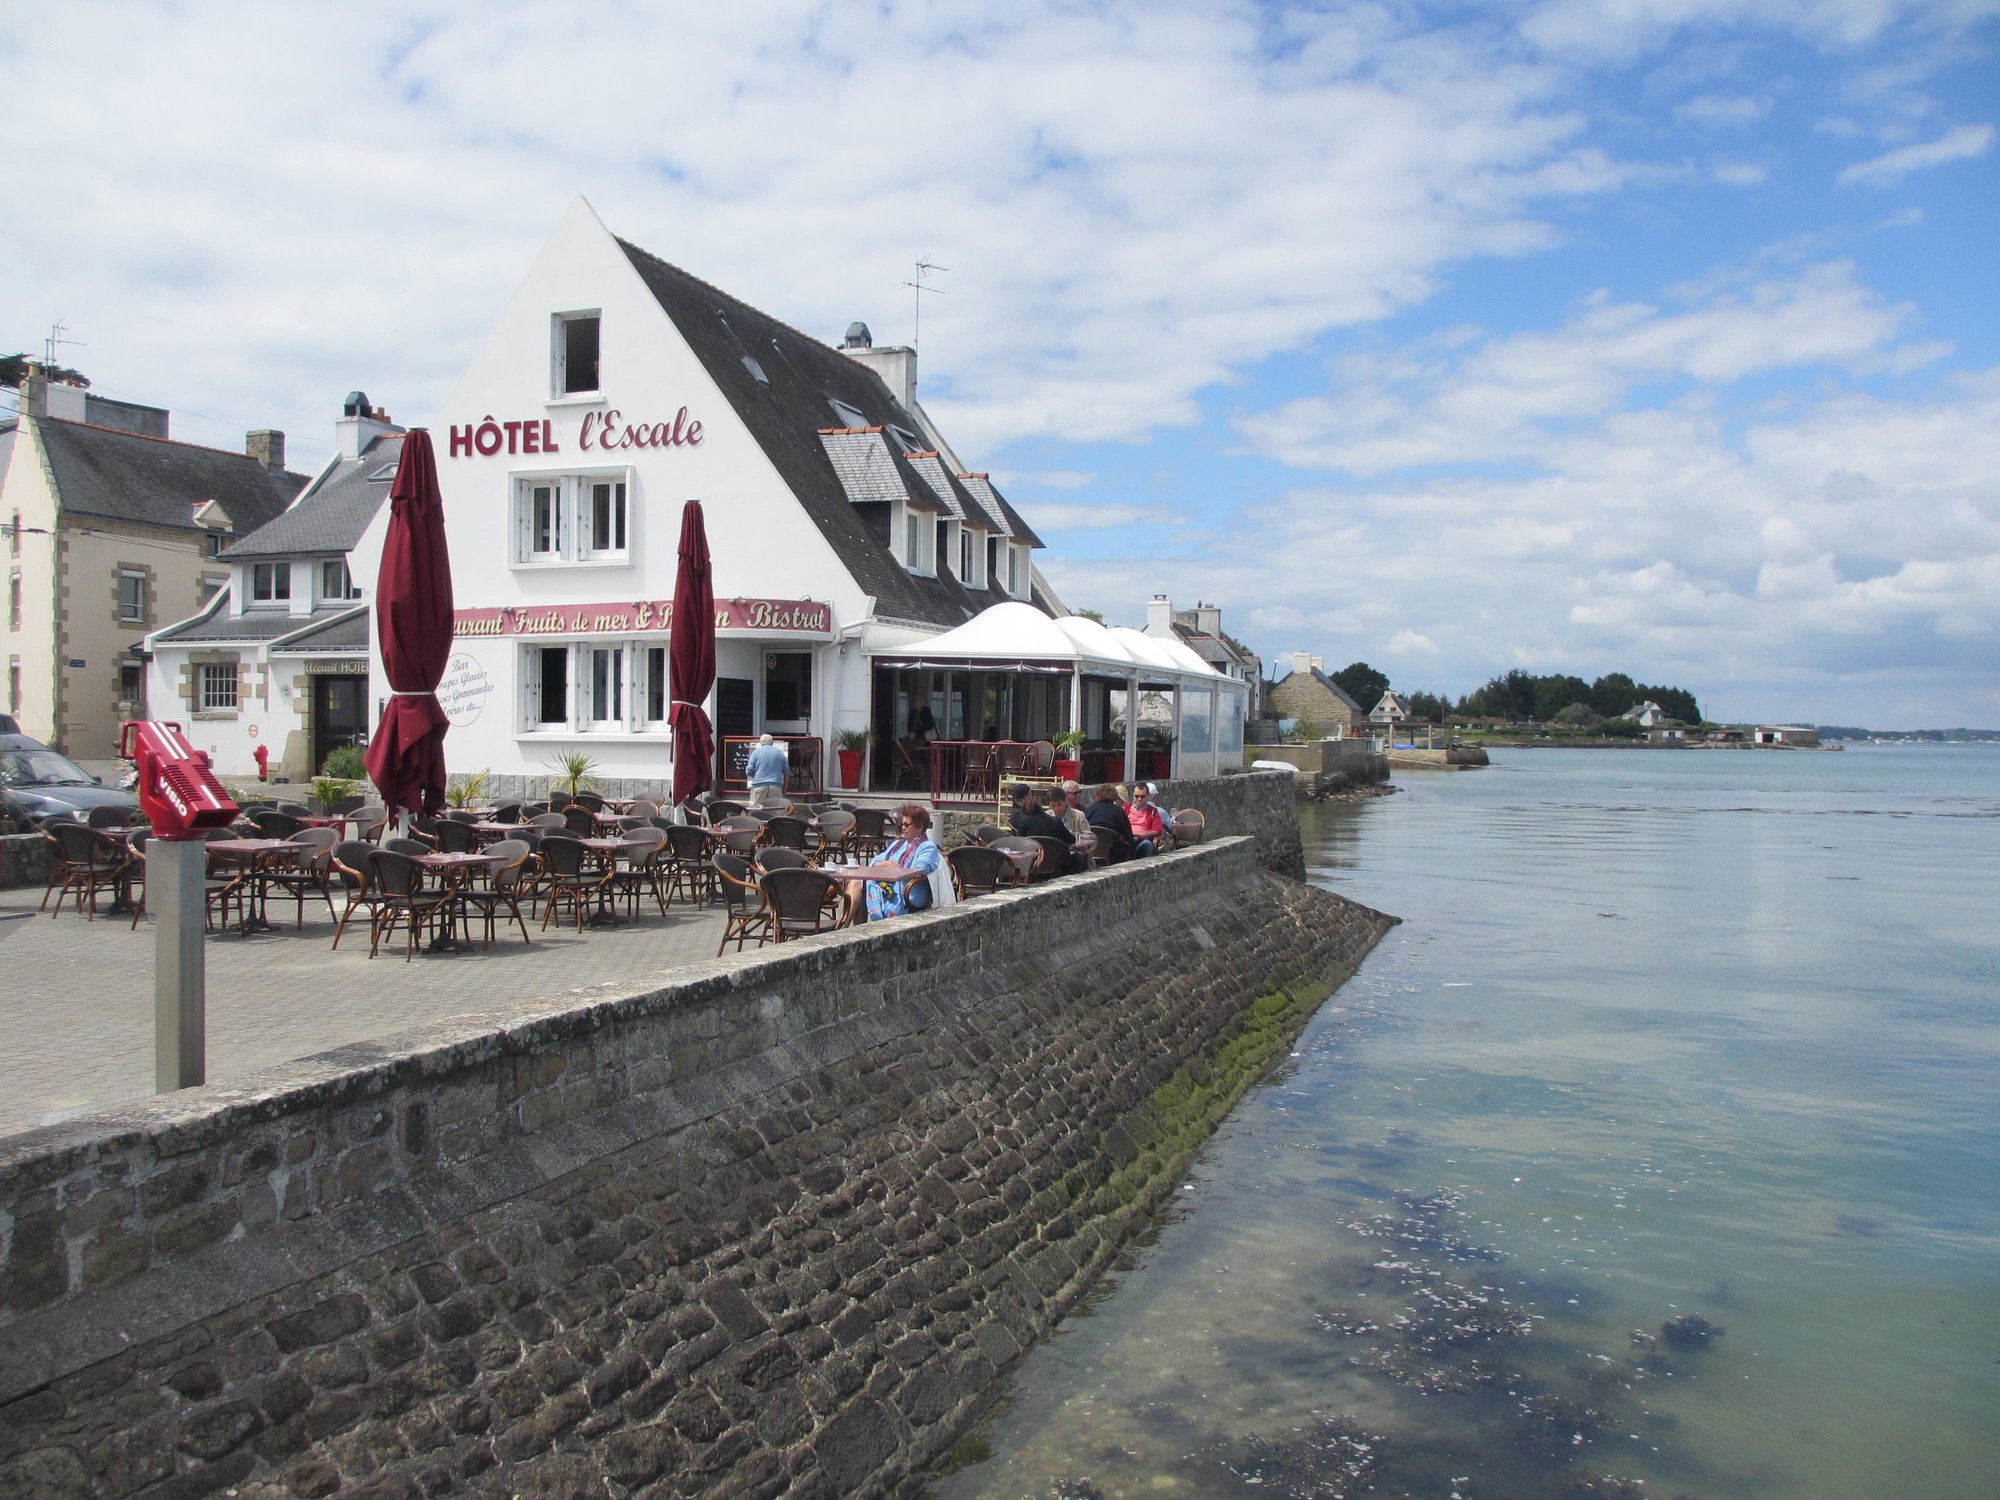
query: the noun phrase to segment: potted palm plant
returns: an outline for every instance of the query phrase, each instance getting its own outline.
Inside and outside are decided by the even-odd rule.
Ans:
[[[449,778],[444,796],[448,805],[456,809],[461,809],[482,804],[491,787],[491,772],[486,768],[460,776]]]
[[[593,787],[593,778],[598,766],[593,756],[583,751],[562,752],[547,765],[552,772],[549,789],[551,797],[560,792],[573,801],[578,794]]]
[[[337,810],[337,805],[358,791],[358,782],[341,776],[323,775],[314,779],[307,799],[310,805],[323,817],[331,818]]]
[[[1085,740],[1085,734],[1079,730],[1067,730],[1050,736],[1057,753],[1052,769],[1056,778],[1063,780],[1080,780],[1082,760],[1078,754]]]
[[[859,789],[863,756],[872,741],[872,733],[865,729],[843,729],[836,732],[834,737],[841,784],[848,789]]]

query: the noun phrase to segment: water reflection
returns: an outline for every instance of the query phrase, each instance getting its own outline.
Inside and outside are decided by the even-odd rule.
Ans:
[[[1915,764],[1877,756],[1532,755],[1527,766],[1412,783],[1403,795],[1319,815],[1306,840],[1316,878],[1406,919],[1205,1152],[1155,1244],[1132,1253],[1079,1320],[1029,1357],[984,1435],[992,1456],[932,1484],[939,1496],[1318,1495],[1987,1496],[2000,1462],[1991,1424],[2000,1336],[1994,1269],[2000,1234],[1995,943],[1988,896],[1999,875],[2000,757]]]

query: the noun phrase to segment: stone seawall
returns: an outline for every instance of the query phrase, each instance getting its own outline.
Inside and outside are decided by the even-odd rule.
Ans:
[[[51,844],[47,837],[38,833],[0,835],[0,890],[45,885],[49,877]]]
[[[1379,937],[1391,919],[1261,870],[1256,842],[1237,838],[923,916],[677,972],[654,990],[559,1010],[471,1017],[307,1060],[243,1086],[200,1089],[17,1136],[0,1145],[0,1494],[119,1497],[494,1494],[876,1494],[943,1452],[1003,1371],[1072,1304],[1174,1181],[1180,1163]]]

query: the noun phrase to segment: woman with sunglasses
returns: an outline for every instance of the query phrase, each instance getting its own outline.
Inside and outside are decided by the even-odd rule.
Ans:
[[[954,894],[940,848],[928,837],[931,820],[929,809],[913,802],[897,809],[898,836],[888,843],[877,862],[847,881],[851,905],[858,914],[864,900],[867,920],[875,921],[951,903]]]

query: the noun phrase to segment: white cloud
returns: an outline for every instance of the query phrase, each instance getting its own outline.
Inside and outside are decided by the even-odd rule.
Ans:
[[[1906,146],[1845,168],[1837,177],[1841,185],[1889,186],[1913,172],[1955,161],[1982,156],[1992,147],[1996,130],[1990,124],[1960,126],[1933,141]]]
[[[1105,529],[1156,521],[1166,524],[1176,522],[1179,518],[1131,504],[1087,502],[1074,503],[1038,501],[1031,506],[1033,522],[1038,532],[1073,530]]]
[[[1937,346],[1894,343],[1913,310],[1886,304],[1859,280],[1851,263],[1826,261],[1785,277],[1723,280],[1690,291],[1699,301],[1679,313],[1593,295],[1570,323],[1550,333],[1525,333],[1442,350],[1412,350],[1391,359],[1357,358],[1346,363],[1335,394],[1300,399],[1239,419],[1238,427],[1258,450],[1296,467],[1327,467],[1373,476],[1416,465],[1534,459],[1558,426],[1611,414],[1636,387],[1661,383],[1726,384],[1769,372],[1826,365],[1852,371],[1936,358]]]
[[[995,471],[994,482],[1010,494],[1015,491],[1038,488],[1069,490],[1081,489],[1091,484],[1095,477],[1090,471],[1075,469],[1052,469],[1048,470],[1019,470]]]
[[[1724,186],[1739,187],[1752,187],[1761,185],[1769,179],[1769,169],[1759,164],[1746,162],[1718,162],[1711,169],[1711,179]]]
[[[1739,95],[1705,94],[1686,101],[1675,109],[1676,116],[1692,123],[1713,128],[1733,128],[1746,126],[1763,119],[1770,109],[1769,100]]]

